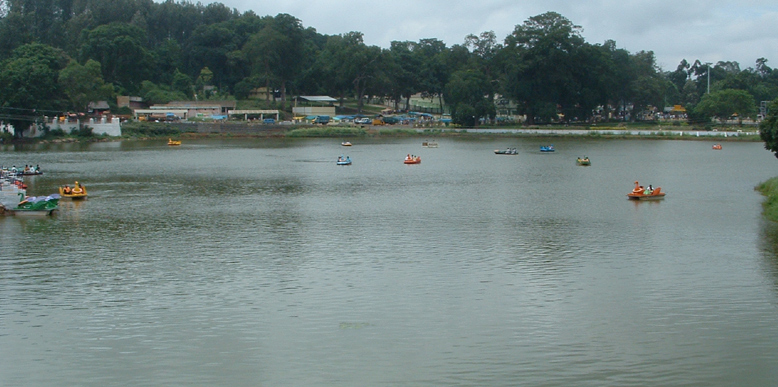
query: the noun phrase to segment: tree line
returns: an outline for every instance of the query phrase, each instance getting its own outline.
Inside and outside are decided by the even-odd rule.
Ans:
[[[693,120],[705,121],[712,117],[726,118],[736,113],[741,117],[754,117],[761,102],[778,98],[778,75],[762,57],[753,66],[742,70],[737,62],[704,63],[683,61],[673,70],[661,70],[652,51],[627,52],[612,40],[591,44],[582,37],[582,28],[555,11],[528,18],[501,40],[491,31],[464,36],[463,43],[450,46],[435,38],[392,42],[389,48],[366,45],[360,31],[324,36],[292,15],[258,16],[253,10],[241,13],[220,3],[204,4],[187,2],[140,0],[0,0],[0,121],[20,122],[32,115],[58,111],[85,111],[89,101],[114,100],[116,95],[142,96],[149,104],[188,99],[245,98],[258,86],[278,91],[280,110],[286,109],[287,95],[329,95],[340,99],[357,98],[360,110],[366,96],[392,99],[397,110],[409,109],[411,96],[420,93],[450,111],[455,123],[472,126],[484,119],[494,120],[499,110],[510,103],[529,125],[555,121],[589,121],[599,117],[639,120],[649,108],[682,104]]]

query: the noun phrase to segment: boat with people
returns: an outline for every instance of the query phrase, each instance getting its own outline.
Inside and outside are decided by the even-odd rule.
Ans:
[[[418,156],[408,154],[404,160],[404,164],[420,164],[421,162],[421,158]]]
[[[25,165],[22,169],[22,167],[17,168],[15,165],[10,168],[2,167],[2,174],[9,176],[24,176],[39,175],[43,174],[43,173],[38,165],[34,166],[30,165]]]
[[[59,189],[59,195],[63,198],[69,198],[73,200],[86,199],[87,197],[87,193],[86,186],[81,185],[77,180],[72,188],[68,185],[60,186]]]
[[[430,148],[438,148],[438,143],[434,141],[424,141],[422,144],[423,147]]]
[[[58,202],[61,198],[59,194],[52,194],[47,196],[28,197],[19,202],[15,207],[0,205],[0,214],[11,216],[46,216],[51,215],[58,210]]]
[[[173,140],[169,138],[167,145],[172,146],[180,146],[181,144],[181,140]]]
[[[635,186],[632,191],[627,195],[629,199],[634,200],[659,200],[665,197],[666,193],[661,191],[661,187],[657,187],[655,188],[651,185],[644,187],[637,182],[639,181],[635,181]]]
[[[348,141],[345,141],[340,144],[343,146],[352,146],[352,143]]]
[[[546,146],[540,146],[540,152],[554,152],[555,150],[553,143],[552,145]]]
[[[494,150],[494,153],[498,155],[517,155],[518,153],[517,149],[515,148],[508,148],[505,150]]]
[[[339,156],[337,161],[336,164],[339,165],[351,165],[352,163],[352,159],[351,161],[350,156],[342,157],[344,156]]]
[[[722,145],[720,144],[714,144],[712,147],[713,150],[720,150],[722,149]]]
[[[590,166],[591,164],[590,159],[586,156],[582,157],[584,158],[577,158],[577,164],[583,166]]]

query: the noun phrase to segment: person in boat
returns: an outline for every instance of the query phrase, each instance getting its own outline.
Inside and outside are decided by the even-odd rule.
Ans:
[[[72,193],[72,189],[68,186],[70,185],[65,185],[65,187],[63,189],[63,193],[68,195]]]
[[[412,155],[408,154],[407,153],[406,160],[411,160],[411,156]]]

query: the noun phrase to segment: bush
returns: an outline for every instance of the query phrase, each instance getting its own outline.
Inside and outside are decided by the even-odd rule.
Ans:
[[[763,213],[766,218],[774,221],[778,221],[778,177],[775,177],[764,182],[757,186],[755,189],[762,193],[766,198],[762,204],[763,208]]]
[[[127,122],[122,125],[122,134],[127,136],[136,137],[170,136],[175,136],[181,133],[179,130],[166,123],[146,122]]]
[[[94,135],[93,132],[93,128],[86,125],[84,125],[76,129],[75,129],[70,133],[78,137],[91,137]]]
[[[330,127],[322,126],[324,127],[302,128],[292,130],[287,133],[287,137],[335,137],[358,136],[366,135],[366,130],[361,128],[341,127]]]

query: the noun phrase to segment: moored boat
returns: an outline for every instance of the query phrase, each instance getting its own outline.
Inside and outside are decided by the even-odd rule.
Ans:
[[[181,145],[181,140],[175,140],[169,139],[168,144],[170,146],[177,146]]]
[[[349,141],[345,141],[340,144],[343,146],[352,146],[352,143],[348,142]]]
[[[436,148],[438,147],[438,143],[434,141],[424,141],[422,144],[423,147],[432,148]]]
[[[516,148],[509,148],[505,150],[494,150],[494,153],[500,155],[516,155],[519,153],[518,152]]]
[[[16,207],[12,208],[0,205],[0,211],[3,215],[20,216],[46,216],[51,215],[58,210],[58,202],[61,196],[57,194],[53,194],[48,196],[30,197],[27,198],[18,203]]]
[[[76,181],[72,189],[69,185],[61,186],[59,188],[59,195],[63,198],[69,198],[73,200],[84,199],[87,197],[87,192],[86,187],[82,185],[77,181]]]
[[[635,186],[631,193],[627,194],[628,198],[632,200],[659,200],[665,197],[666,193],[661,191],[661,187],[654,188],[650,184],[648,188],[639,185],[638,181],[635,181]]]

